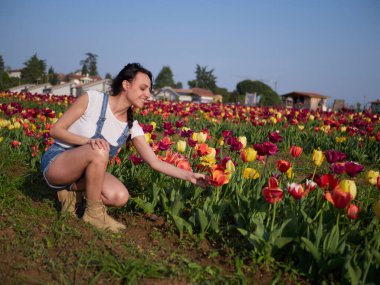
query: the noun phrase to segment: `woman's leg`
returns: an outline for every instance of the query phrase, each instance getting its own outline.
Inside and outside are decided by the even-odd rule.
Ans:
[[[89,145],[86,145],[68,150],[59,155],[51,165],[46,173],[46,177],[50,184],[59,185],[71,184],[79,179],[84,175],[86,186],[86,197],[90,200],[98,200],[101,198],[101,194],[109,156],[108,151],[104,149],[94,149]]]
[[[48,169],[46,177],[50,184],[59,185],[71,184],[79,179],[84,175],[86,187],[86,209],[83,218],[83,220],[90,223],[96,227],[103,230],[107,229],[116,232],[125,229],[124,225],[116,221],[108,215],[102,200],[102,191],[105,178],[109,155],[108,150],[102,149],[93,149],[89,144],[68,150],[58,156]]]
[[[104,204],[108,206],[122,207],[128,202],[129,194],[127,188],[114,176],[110,173],[106,172],[104,179],[101,195],[101,198]],[[86,187],[86,181],[85,177],[82,177],[73,185],[72,190],[77,191],[85,191]]]

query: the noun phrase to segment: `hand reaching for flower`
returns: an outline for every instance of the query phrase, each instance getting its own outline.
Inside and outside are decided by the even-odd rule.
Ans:
[[[190,178],[189,180],[190,182],[203,188],[206,188],[209,184],[209,179],[206,175],[199,173],[192,173]]]

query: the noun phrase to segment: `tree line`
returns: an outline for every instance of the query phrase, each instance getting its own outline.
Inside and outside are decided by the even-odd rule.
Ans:
[[[256,93],[260,99],[258,105],[265,106],[280,105],[281,101],[279,95],[268,85],[258,80],[244,80],[237,83],[236,89],[231,92],[225,88],[217,85],[217,78],[214,73],[215,69],[208,69],[208,67],[197,64],[195,72],[195,79],[187,81],[188,88],[201,88],[210,90],[210,91],[223,97],[223,102],[244,103],[245,93]],[[34,84],[49,83],[53,85],[59,84],[60,80],[53,67],[49,67],[48,72],[46,72],[46,61],[38,58],[36,53],[31,58],[24,63],[24,67],[21,71],[21,78],[10,77],[8,73],[10,69],[5,67],[3,58],[0,54],[0,89],[5,90],[18,85],[25,84]],[[184,88],[182,82],[175,82],[173,72],[169,66],[163,66],[161,70],[154,80],[154,89],[157,90],[164,87],[170,87],[180,89]],[[97,66],[97,61],[98,55],[88,52],[83,60],[80,61],[81,68],[80,73],[85,76],[99,76]],[[111,73],[107,73],[105,78],[112,79]]]

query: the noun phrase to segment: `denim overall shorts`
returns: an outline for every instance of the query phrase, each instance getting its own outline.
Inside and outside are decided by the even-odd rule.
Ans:
[[[70,147],[66,148],[56,143],[54,143],[43,155],[41,159],[41,169],[44,178],[49,187],[53,189],[60,190],[68,187],[71,185],[54,185],[50,184],[46,177],[46,173],[49,167],[54,161],[58,156],[60,154],[67,150],[68,150],[74,147]],[[100,116],[96,124],[97,126],[95,134],[91,138],[93,139],[98,138],[105,139],[101,133],[106,117],[105,117],[108,104],[108,95],[104,94]],[[130,133],[129,125],[128,122],[121,135],[117,141],[117,146],[110,145],[109,155],[110,159],[116,155],[119,149],[127,140]]]

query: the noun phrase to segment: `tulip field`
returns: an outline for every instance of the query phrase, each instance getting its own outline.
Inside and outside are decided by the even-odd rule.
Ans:
[[[311,282],[317,284],[380,284],[380,114],[375,114],[345,110],[338,112],[328,112],[293,109],[216,104],[198,104],[186,102],[151,101],[141,110],[134,110],[134,115],[144,130],[146,140],[160,159],[187,170],[206,174],[209,178],[209,186],[204,189],[191,184],[153,171],[138,155],[131,144],[127,144],[110,162],[108,169],[128,187],[131,197],[127,206],[129,210],[162,216],[171,223],[180,238],[189,235],[225,243],[239,254],[240,249],[242,259],[252,261],[256,264],[275,265],[281,268],[291,268]],[[22,153],[31,171],[39,171],[41,154],[55,141],[48,133],[52,125],[76,98],[68,96],[52,96],[37,94],[1,92],[0,97],[0,143],[12,152]]]

